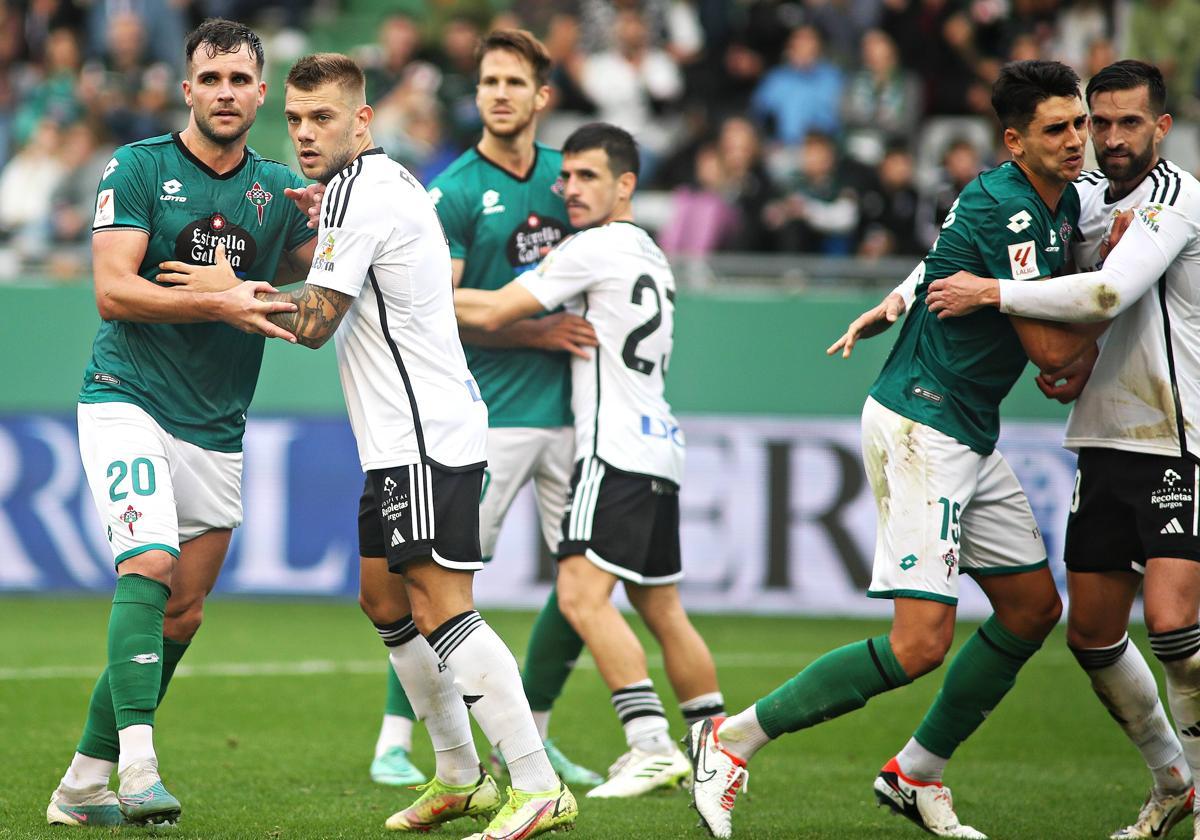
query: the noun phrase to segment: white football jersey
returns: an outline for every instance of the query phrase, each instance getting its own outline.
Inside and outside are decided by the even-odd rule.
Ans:
[[[681,482],[684,460],[684,437],[664,396],[664,380],[673,344],[675,281],[665,255],[643,229],[629,222],[614,222],[573,235],[552,251],[536,270],[517,278],[548,310],[565,304],[568,311],[585,317],[595,329],[599,343],[587,360],[572,358],[572,408],[575,420],[576,460],[593,455],[618,470]]]
[[[1090,380],[1071,411],[1064,442],[1068,448],[1095,447],[1177,456],[1184,454],[1200,457],[1200,441],[1195,424],[1200,420],[1200,182],[1165,159],[1160,161],[1132,193],[1114,202],[1107,195],[1108,181],[1099,170],[1085,172],[1075,184],[1081,201],[1080,232],[1073,245],[1076,264],[1082,272],[1101,268],[1100,245],[1118,212],[1141,207],[1127,236],[1143,248],[1175,249],[1176,255],[1158,282],[1115,319],[1101,340],[1101,350]]]
[[[431,199],[416,178],[377,148],[367,151],[329,182],[323,201],[316,254],[306,282],[356,297],[335,334],[340,376],[363,470],[422,463],[457,472],[486,465],[487,411],[466,362],[454,313],[449,248]]]

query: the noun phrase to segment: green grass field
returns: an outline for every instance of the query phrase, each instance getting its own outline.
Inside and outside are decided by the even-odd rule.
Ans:
[[[382,821],[415,794],[373,785],[366,775],[383,702],[385,655],[369,624],[351,603],[215,599],[206,610],[206,622],[159,712],[156,739],[165,781],[185,806],[179,827],[158,832],[170,838],[319,838],[388,836]],[[995,838],[1102,838],[1134,817],[1149,783],[1139,758],[1096,701],[1058,631],[1024,670],[1015,690],[953,761],[947,776],[961,818]],[[0,838],[63,837],[69,829],[50,829],[44,823],[44,807],[74,749],[95,675],[102,665],[108,603],[103,599],[6,597],[0,608]],[[875,807],[870,785],[879,768],[909,737],[940,683],[940,671],[917,684],[875,699],[866,709],[770,745],[751,764],[750,798],[740,798],[734,820],[735,838],[920,838],[928,835]],[[880,622],[702,615],[695,621],[714,651],[729,708],[739,710],[831,647],[883,631]],[[552,733],[567,754],[602,771],[624,748],[622,735],[594,666],[584,660],[552,717]],[[582,811],[574,838],[705,838],[683,792],[665,792],[639,800],[595,802],[580,798]],[[491,623],[520,656],[532,618],[531,614],[484,611]],[[419,730],[415,757],[424,768],[432,765],[428,740]],[[463,821],[431,835],[460,838],[478,829]],[[651,672],[670,709],[673,700],[658,662]],[[145,834],[145,829],[122,829],[121,836]],[[672,731],[682,736],[682,722],[675,716]],[[958,643],[974,628],[963,626]]]

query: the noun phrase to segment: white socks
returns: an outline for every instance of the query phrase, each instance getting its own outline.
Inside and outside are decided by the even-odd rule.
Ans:
[[[63,786],[75,789],[83,789],[108,786],[112,772],[116,767],[117,763],[88,756],[75,752],[71,763],[62,779]]]
[[[763,729],[757,717],[755,704],[743,711],[726,719],[717,730],[717,739],[721,747],[727,752],[743,761],[749,761],[756,752],[772,740]]]
[[[940,784],[948,759],[934,754],[924,747],[914,738],[910,738],[896,758],[902,774],[911,780],[928,783]]]
[[[661,701],[653,687],[652,681],[648,678],[611,692],[611,701],[625,732],[627,743],[630,747],[654,754],[672,755],[676,748],[669,734],[669,727]]]
[[[138,761],[151,760],[157,760],[153,745],[153,726],[146,724],[134,724],[118,731],[119,745],[119,752],[118,773],[123,772],[130,765]]]
[[[400,747],[411,753],[412,745],[413,721],[399,715],[391,715],[385,714],[381,726],[375,749],[374,757],[378,758],[390,749]]]
[[[453,676],[454,686],[488,739],[501,753],[508,767],[514,788],[526,792],[558,790],[560,783],[547,758],[541,737],[533,721],[516,662],[506,645],[475,610],[450,618],[428,636],[428,643]]]
[[[1182,750],[1194,778],[1200,774],[1200,626],[1194,625],[1176,631],[1149,634],[1153,652],[1163,663],[1166,674],[1167,695]]]
[[[534,723],[543,742],[548,739],[548,729],[551,712],[549,709],[544,711],[532,711],[532,715]]]

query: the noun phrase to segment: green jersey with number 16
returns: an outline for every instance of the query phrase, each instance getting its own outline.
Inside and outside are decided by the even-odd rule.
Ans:
[[[559,183],[562,154],[542,144],[535,144],[535,159],[525,179],[516,177],[474,149],[469,149],[432,182],[429,191],[449,241],[451,257],[466,261],[460,286],[495,291],[516,277],[537,267],[546,254],[570,233]],[[553,427],[570,425],[570,357],[567,353],[518,348],[504,349],[465,345],[469,365],[489,411],[490,427]]]
[[[302,188],[305,182],[285,165],[262,158],[249,147],[237,168],[219,175],[188,151],[177,133],[152,138],[119,148],[108,164],[99,185],[93,231],[142,230],[150,237],[137,274],[153,283],[162,261],[175,260],[197,265],[212,264],[217,244],[223,244],[233,270],[241,277],[273,278],[283,251],[296,249],[316,234],[306,227],[306,218],[284,194],[285,187]],[[246,412],[254,392],[263,354],[264,339],[217,322],[180,324],[104,321],[97,334],[79,398],[81,403],[128,402],[143,408],[168,433],[206,449],[223,452],[241,452]]]
[[[898,339],[869,394],[882,404],[905,417],[935,428],[984,455],[993,451],[999,434],[999,406],[1026,365],[1028,358],[1008,316],[988,307],[964,317],[939,320],[924,304],[929,283],[962,270],[984,277],[1032,281],[1062,272],[1070,241],[1078,225],[1080,202],[1073,183],[1066,187],[1054,211],[1045,204],[1020,168],[1010,161],[975,178],[962,192],[948,214],[939,237],[923,262],[924,274],[917,287],[915,300]]]

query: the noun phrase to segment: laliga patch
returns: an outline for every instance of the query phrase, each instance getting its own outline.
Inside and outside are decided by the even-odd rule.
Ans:
[[[111,225],[115,222],[115,192],[113,188],[111,188],[100,191],[98,195],[93,227],[99,227]]]
[[[1022,243],[1010,244],[1008,248],[1011,275],[1011,279],[1016,280],[1034,279],[1040,276],[1037,261],[1034,241],[1030,240]]]

